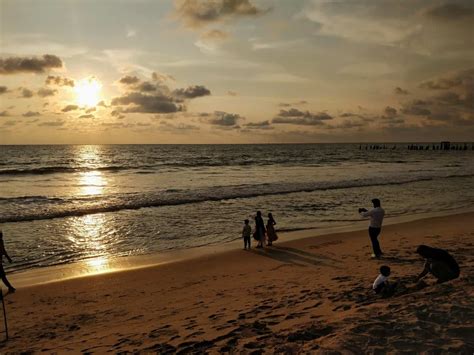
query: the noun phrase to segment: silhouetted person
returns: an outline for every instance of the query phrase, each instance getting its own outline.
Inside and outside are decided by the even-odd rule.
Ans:
[[[3,282],[8,288],[8,292],[13,294],[16,290],[10,283],[7,278],[3,266],[3,256],[5,256],[9,262],[10,263],[12,263],[12,260],[8,254],[5,248],[3,238],[3,234],[1,230],[0,233],[0,276]]]
[[[371,241],[373,249],[372,257],[379,258],[383,254],[379,244],[378,237],[381,231],[382,224],[385,213],[384,209],[381,207],[381,203],[379,199],[373,199],[372,201],[374,209],[368,211],[364,208],[359,208],[359,213],[364,217],[370,217],[370,222],[368,231]]]
[[[374,291],[376,294],[380,294],[385,297],[389,297],[392,296],[395,291],[396,285],[398,284],[394,283],[389,283],[388,278],[391,274],[391,270],[389,266],[380,266],[380,273],[376,279],[375,280],[372,287]]]
[[[429,273],[430,273],[437,278],[437,283],[445,282],[459,277],[460,273],[460,269],[459,266],[453,257],[446,251],[442,249],[434,248],[425,245],[421,245],[417,248],[416,252],[426,260],[423,271],[417,278],[418,281]]]
[[[266,232],[264,222],[261,216],[261,212],[259,211],[258,210],[255,219],[255,226],[256,230],[255,230],[257,237],[258,243],[257,248],[262,248],[265,244],[265,234]]]
[[[251,228],[249,224],[249,220],[245,218],[244,225],[242,232],[242,236],[244,241],[244,250],[252,248],[251,247]]]
[[[266,227],[267,237],[268,246],[271,246],[273,241],[275,241],[279,238],[278,237],[274,228],[274,227],[276,224],[276,222],[273,217],[272,213],[269,213],[268,215],[268,219]]]

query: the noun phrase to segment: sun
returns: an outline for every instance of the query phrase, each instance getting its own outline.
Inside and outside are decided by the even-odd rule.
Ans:
[[[95,77],[89,77],[91,78],[86,78],[77,82],[75,86],[75,89],[77,97],[77,101],[80,106],[86,106],[91,107],[95,106],[99,103],[101,96],[101,91],[102,85]]]

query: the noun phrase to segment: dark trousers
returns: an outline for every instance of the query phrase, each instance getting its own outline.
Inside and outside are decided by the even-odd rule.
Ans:
[[[380,235],[381,228],[379,228],[369,227],[369,230],[368,230],[370,238],[372,243],[373,251],[376,256],[380,256],[382,253],[378,239],[379,233]]]
[[[251,238],[249,235],[248,237],[244,237],[244,249],[248,247],[250,250],[251,246]]]
[[[3,268],[3,265],[0,264],[0,277],[4,284],[7,286],[9,290],[14,288],[10,283],[6,277],[6,274]]]

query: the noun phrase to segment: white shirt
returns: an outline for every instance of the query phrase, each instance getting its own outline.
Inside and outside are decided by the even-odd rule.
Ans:
[[[381,228],[383,220],[385,213],[384,209],[380,207],[376,207],[371,210],[366,212],[362,212],[361,215],[364,217],[370,217],[370,222],[369,226],[375,228]]]
[[[389,278],[381,274],[379,274],[377,278],[375,280],[373,284],[373,287],[374,291],[378,287],[388,279]]]

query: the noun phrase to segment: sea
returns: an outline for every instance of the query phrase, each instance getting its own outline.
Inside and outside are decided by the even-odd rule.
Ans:
[[[228,243],[239,239],[245,218],[252,221],[258,209],[265,217],[271,211],[277,223],[276,227],[281,236],[290,231],[309,229],[328,229],[359,224],[358,207],[371,207],[371,198],[380,198],[388,221],[401,216],[421,217],[435,213],[450,214],[471,210],[474,205],[474,151],[471,144],[467,150],[432,150],[433,144],[424,144],[431,149],[413,150],[409,143],[397,144],[378,144],[379,150],[368,144],[188,145],[0,145],[0,227],[4,235],[5,245],[15,262],[5,268],[10,273],[101,258],[120,258]]]

